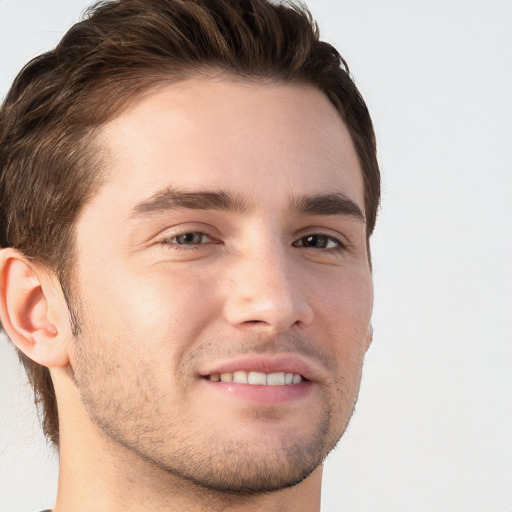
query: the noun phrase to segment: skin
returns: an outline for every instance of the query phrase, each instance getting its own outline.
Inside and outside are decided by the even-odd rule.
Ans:
[[[71,295],[80,330],[74,339],[62,293],[54,277],[14,253],[2,254],[4,281],[16,283],[16,272],[32,285],[32,300],[10,299],[5,291],[2,309],[4,318],[14,317],[15,307],[27,309],[18,315],[29,334],[16,335],[16,322],[3,322],[27,354],[50,367],[58,399],[61,436],[59,493],[55,510],[163,510],[278,510],[319,511],[322,461],[346,429],[357,397],[363,360],[371,339],[372,286],[364,219],[350,212],[296,212],[293,199],[336,193],[364,212],[363,176],[349,133],[336,110],[321,92],[308,86],[195,78],[148,92],[98,132],[96,139],[105,156],[106,181],[95,197],[83,209],[76,226],[76,258]],[[290,398],[266,395],[245,397],[238,385],[220,386],[204,378],[217,368],[246,359],[301,362],[309,378],[302,392]],[[155,199],[170,191],[221,192],[236,199],[235,205],[205,209],[177,207]]]

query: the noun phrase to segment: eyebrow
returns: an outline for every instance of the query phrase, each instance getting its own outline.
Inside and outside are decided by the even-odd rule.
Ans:
[[[306,195],[295,198],[291,202],[293,212],[300,216],[315,215],[346,215],[355,217],[358,220],[365,222],[365,217],[360,207],[353,201],[344,195],[339,193],[333,193],[329,194],[318,194],[310,196]]]
[[[155,214],[173,209],[182,208],[201,210],[214,210],[229,211],[237,213],[248,213],[251,209],[249,203],[242,197],[227,191],[186,191],[168,187],[157,192],[148,198],[137,204],[134,208],[131,216],[136,217]],[[292,213],[299,216],[332,215],[344,215],[351,216],[365,223],[365,217],[360,207],[351,199],[340,193],[305,195],[293,197],[290,202],[290,209]]]
[[[247,212],[249,208],[246,202],[241,198],[225,191],[186,191],[169,188],[165,188],[135,206],[132,216],[138,216],[141,214],[151,214],[178,208],[183,208],[205,210],[222,210],[243,213]]]

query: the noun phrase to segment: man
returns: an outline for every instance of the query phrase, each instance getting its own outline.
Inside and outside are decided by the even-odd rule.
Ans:
[[[364,355],[371,341],[372,284],[369,245],[379,202],[379,176],[371,119],[340,55],[321,40],[308,13],[296,7],[257,0],[125,0],[100,4],[68,32],[56,49],[31,61],[14,82],[0,113],[1,283],[0,313],[3,327],[17,348],[42,409],[44,432],[59,450],[60,472],[56,511],[319,510],[322,462],[344,432],[356,401]]]

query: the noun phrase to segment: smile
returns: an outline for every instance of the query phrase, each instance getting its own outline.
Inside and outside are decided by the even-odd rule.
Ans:
[[[232,373],[216,373],[206,376],[207,379],[216,382],[232,382],[238,384],[242,384],[274,386],[292,385],[300,383],[304,380],[300,374],[283,372],[278,372],[266,373],[254,371],[236,371]]]
[[[248,354],[225,360],[214,361],[204,367],[198,369],[200,380],[205,389],[214,394],[210,396],[209,400],[213,400],[220,396],[222,400],[227,400],[230,405],[235,407],[244,406],[249,403],[265,407],[282,405],[303,400],[317,392],[318,382],[325,380],[325,373],[321,366],[299,355],[283,353],[268,353],[266,354]]]

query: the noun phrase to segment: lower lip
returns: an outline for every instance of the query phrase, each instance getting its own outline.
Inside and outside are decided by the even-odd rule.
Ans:
[[[240,384],[231,382],[212,381],[204,378],[203,381],[210,389],[215,390],[229,396],[243,400],[264,405],[276,405],[283,404],[299,400],[308,396],[312,391],[313,383],[309,381],[303,381],[297,384],[283,385],[262,385]]]

